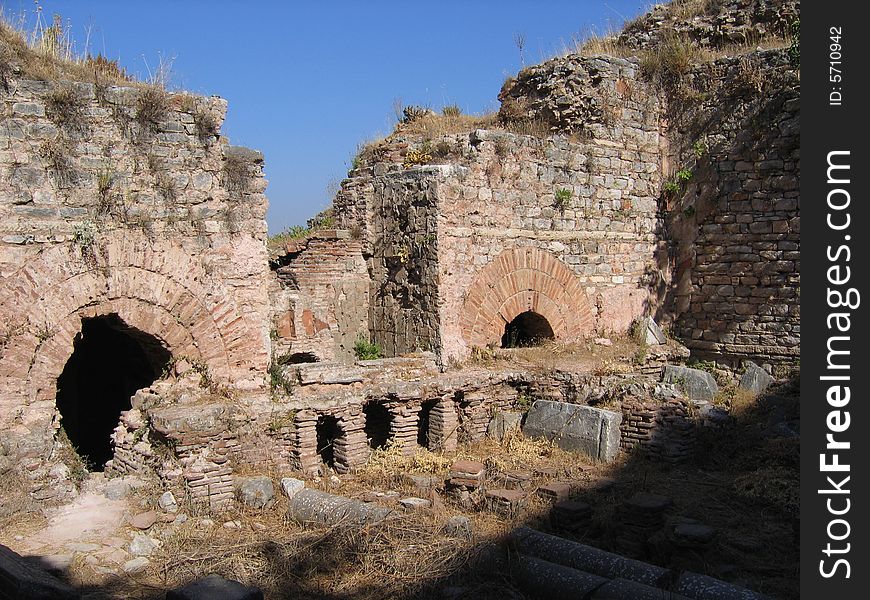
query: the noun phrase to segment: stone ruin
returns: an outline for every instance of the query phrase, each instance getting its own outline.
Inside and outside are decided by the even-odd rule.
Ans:
[[[601,373],[535,373],[462,365],[476,351],[540,338],[571,344],[627,331],[635,321],[652,316],[682,342],[651,351],[638,370],[657,375],[665,362],[692,355],[736,368],[750,359],[776,369],[794,364],[799,354],[799,77],[782,49],[701,63],[685,73],[687,97],[670,96],[644,76],[637,58],[568,55],[523,70],[501,90],[500,120],[545,126],[548,135],[527,135],[499,126],[426,136],[403,129],[364,152],[337,194],[324,226],[268,255],[262,154],[233,146],[219,133],[227,103],[221,99],[77,82],[12,79],[0,96],[0,376],[3,469],[19,469],[38,500],[59,499],[74,492],[70,470],[60,459],[62,447],[71,441],[98,471],[158,478],[179,495],[218,509],[233,502],[236,466],[268,463],[300,472],[350,471],[388,441],[410,454],[420,447],[445,450],[485,437],[495,418],[513,411],[519,398],[597,405],[616,399],[616,446],[677,462],[692,449],[690,420],[698,403],[649,376],[638,381]],[[387,358],[357,361],[353,348],[360,338],[379,344]]]

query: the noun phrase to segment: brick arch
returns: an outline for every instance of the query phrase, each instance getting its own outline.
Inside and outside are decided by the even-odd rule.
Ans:
[[[551,253],[534,247],[508,249],[480,270],[468,291],[460,317],[460,326],[463,338],[470,347],[483,347],[500,342],[505,325],[524,312],[532,311],[546,318],[553,330],[556,340],[573,341],[588,335],[593,329],[592,311],[584,290],[575,274],[563,263]]]
[[[56,380],[73,350],[73,339],[81,328],[81,318],[116,313],[129,325],[159,338],[174,355],[198,359],[206,364],[217,380],[230,380],[234,374],[249,375],[250,371],[262,370],[268,360],[268,350],[257,348],[258,332],[249,325],[242,309],[220,289],[207,288],[202,282],[202,269],[195,260],[179,251],[167,258],[165,246],[162,253],[121,240],[109,244],[101,266],[87,267],[66,249],[59,247],[45,251],[4,281],[0,306],[19,323],[29,323],[28,329],[7,345],[0,360],[0,376],[24,382],[27,396],[48,400],[56,393]]]

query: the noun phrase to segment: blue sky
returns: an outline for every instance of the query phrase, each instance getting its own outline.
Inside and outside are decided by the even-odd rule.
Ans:
[[[172,61],[171,88],[227,98],[230,110],[222,131],[233,143],[264,151],[266,162],[269,231],[274,234],[290,225],[300,224],[330,204],[331,192],[345,174],[359,144],[390,132],[396,122],[395,101],[439,108],[456,103],[469,115],[498,109],[497,94],[505,78],[516,73],[522,65],[515,34],[525,37],[524,62],[531,65],[557,54],[568,43],[589,33],[611,30],[648,9],[651,3],[632,0],[584,1],[481,1],[401,2],[370,0],[323,2],[301,2],[205,0],[41,0],[43,14],[60,13],[71,25],[71,34],[81,48],[89,32],[90,49],[116,59],[132,73],[143,79],[163,59]],[[0,0],[7,16],[33,17],[33,0]]]

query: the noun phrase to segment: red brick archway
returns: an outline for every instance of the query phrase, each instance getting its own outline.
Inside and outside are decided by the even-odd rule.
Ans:
[[[556,341],[573,341],[587,336],[593,329],[592,310],[581,284],[575,274],[555,256],[546,251],[531,247],[507,250],[480,270],[467,294],[460,318],[460,325],[463,338],[470,347],[482,347],[499,344],[506,325],[522,313],[531,311],[544,317],[552,328]]]
[[[268,352],[256,328],[246,315],[246,307],[237,303],[219,282],[211,282],[195,259],[182,249],[166,244],[159,253],[131,238],[108,242],[100,265],[86,265],[62,246],[46,250],[3,281],[0,291],[0,305],[7,321],[15,326],[16,335],[9,336],[0,353],[0,389],[20,389],[23,396],[38,400],[52,400],[56,392],[56,380],[73,351],[73,340],[81,328],[83,319],[115,314],[128,325],[154,336],[175,356],[193,359],[203,363],[217,382],[235,382],[249,378],[259,385],[268,362]]]

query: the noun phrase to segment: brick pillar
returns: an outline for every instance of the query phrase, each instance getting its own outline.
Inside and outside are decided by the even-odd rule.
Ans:
[[[296,468],[303,472],[307,473],[318,469],[320,463],[320,459],[317,454],[317,436],[316,432],[317,414],[312,411],[300,411],[296,414],[295,423],[293,459]]]
[[[393,443],[400,446],[404,455],[409,456],[414,454],[417,448],[417,427],[421,406],[411,406],[407,404],[396,404],[388,407],[390,411],[392,418],[390,425],[390,438]]]
[[[435,451],[441,450],[447,452],[454,451],[457,446],[459,423],[455,402],[450,396],[439,401],[431,411],[430,416],[430,429],[429,434],[430,450]]]
[[[461,405],[462,419],[462,430],[468,441],[475,442],[482,440],[485,436],[490,418],[490,412],[482,396],[474,395],[466,395]]]
[[[365,423],[364,415],[356,406],[353,413],[349,412],[339,417],[339,426],[343,434],[334,441],[334,448],[335,470],[340,473],[346,473],[354,467],[365,463],[369,455],[369,449],[364,429]]]

